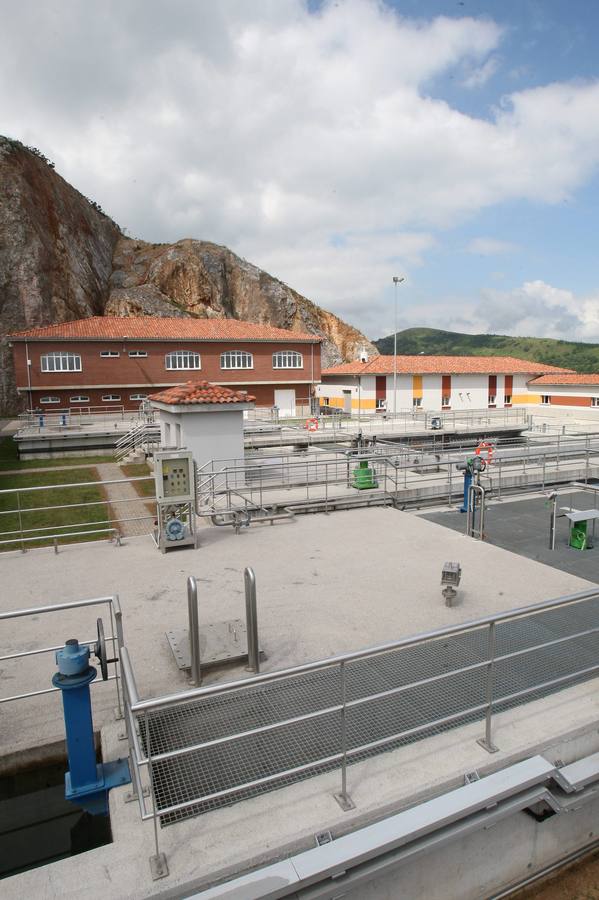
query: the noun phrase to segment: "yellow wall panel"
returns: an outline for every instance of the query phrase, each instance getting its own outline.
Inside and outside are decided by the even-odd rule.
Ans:
[[[529,394],[516,394],[512,396],[512,404],[541,404],[541,395]]]
[[[423,379],[421,375],[414,375],[412,381],[412,390],[413,398],[418,399],[418,398],[422,399],[423,395]]]

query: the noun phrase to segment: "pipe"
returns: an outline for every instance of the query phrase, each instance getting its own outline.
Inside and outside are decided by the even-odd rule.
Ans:
[[[257,674],[260,670],[259,647],[257,613],[256,582],[255,573],[251,567],[246,567],[244,572],[246,610],[247,636],[248,662],[248,669]]]
[[[199,627],[199,614],[197,590],[197,582],[194,576],[189,576],[187,581],[188,599],[189,635],[190,648],[191,670],[190,682],[194,685],[201,686],[200,642]]]

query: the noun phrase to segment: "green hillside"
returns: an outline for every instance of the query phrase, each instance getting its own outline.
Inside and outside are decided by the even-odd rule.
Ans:
[[[553,339],[486,334],[471,335],[428,328],[411,328],[397,333],[397,348],[399,354],[454,355],[502,355],[531,360],[572,369],[578,372],[599,373],[599,344],[581,343]],[[373,341],[380,353],[393,355],[393,335]]]

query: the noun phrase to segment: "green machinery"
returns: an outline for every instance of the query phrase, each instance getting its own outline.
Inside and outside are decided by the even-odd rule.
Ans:
[[[378,481],[374,469],[370,466],[370,461],[366,459],[359,460],[357,467],[352,470],[352,487],[360,490],[378,488]]]

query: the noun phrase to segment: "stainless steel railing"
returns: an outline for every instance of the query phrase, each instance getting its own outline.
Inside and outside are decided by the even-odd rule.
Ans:
[[[114,673],[107,679],[116,683],[117,704],[120,716],[123,712],[121,697],[120,674],[117,664],[119,654],[118,649],[124,644],[122,613],[118,595],[101,597],[72,602],[14,610],[0,613],[0,633],[4,624],[20,618],[31,616],[37,617],[64,611],[101,606],[109,607],[111,630],[106,636],[106,643],[112,647]],[[56,646],[47,646],[7,653],[0,656],[0,662],[6,662],[17,659],[21,660],[42,654],[57,652],[64,647],[64,643]],[[59,688],[49,687],[4,697],[0,697],[0,704],[23,700],[33,697],[58,692]],[[96,638],[88,640],[80,640],[79,643],[92,647],[95,643]],[[96,685],[102,681],[93,681]]]
[[[156,511],[147,511],[137,515],[108,515],[104,518],[85,522],[72,522],[61,524],[24,526],[24,518],[39,513],[51,516],[53,511],[81,509],[95,507],[118,508],[122,504],[155,504],[155,497],[138,495],[126,498],[113,498],[103,497],[93,500],[58,503],[35,505],[28,505],[29,500],[49,491],[58,492],[94,487],[99,488],[133,484],[137,482],[155,481],[152,475],[127,478],[24,487],[17,487],[0,490],[0,504],[7,498],[14,498],[14,507],[0,510],[0,547],[20,547],[23,552],[28,544],[53,542],[56,547],[61,540],[98,535],[115,539],[120,543],[123,527],[132,522],[154,522]],[[1,530],[1,524],[5,516],[15,516],[19,526],[10,530]]]
[[[153,820],[158,855],[158,820],[204,809],[209,804],[250,795],[252,791],[269,789],[298,776],[339,767],[340,777],[339,800],[344,809],[352,803],[348,790],[348,763],[405,741],[466,722],[484,721],[484,731],[479,743],[492,753],[496,748],[493,733],[494,712],[594,675],[599,672],[598,641],[586,646],[586,659],[577,660],[577,642],[599,634],[599,625],[594,625],[599,591],[596,587],[565,596],[337,656],[231,682],[141,700],[126,646],[120,651],[126,713],[132,738],[131,753],[136,783],[142,784],[146,772],[150,785],[150,808],[139,793],[141,817]],[[339,718],[338,747],[332,752],[306,760],[301,741],[291,741],[287,748],[290,765],[256,778],[230,777],[228,784],[216,790],[194,792],[183,764],[190,755],[243,743],[241,752],[247,761],[248,739],[259,736],[261,748],[269,736],[305,722],[326,723],[333,715]],[[243,709],[251,709],[257,689],[277,684],[279,692],[308,674],[319,675],[336,671],[336,695],[305,713],[291,705],[284,715],[251,725],[251,717],[244,715],[245,729],[235,730],[239,717],[231,716],[230,731],[200,741],[176,731],[178,746],[164,751],[158,742],[166,727],[176,727],[176,711],[183,706],[186,724],[194,714],[203,722],[211,709],[220,709],[219,723],[229,721],[222,713],[224,700],[249,701]],[[472,704],[466,691],[460,709],[426,717],[417,724],[349,743],[347,725],[349,712],[361,708],[361,721],[377,715],[376,703],[399,700],[401,695],[415,689],[435,692],[439,700],[439,686],[448,685],[449,696],[454,698],[462,676],[478,679],[477,703]],[[443,641],[458,636],[476,636],[479,657],[468,663],[389,686],[389,679],[381,668],[380,684],[376,682],[374,665],[368,668],[369,677],[349,692],[347,678],[353,664],[374,660],[409,649],[443,646]],[[529,665],[526,686],[497,693],[496,667],[514,661],[519,671],[526,671],[525,662],[531,655],[565,647],[568,671],[547,678],[542,666]],[[536,617],[577,608],[581,615],[573,615],[561,633],[546,631],[543,621],[536,631],[530,629]],[[525,621],[526,625],[519,633],[533,638],[514,644],[507,642],[498,653],[497,626]],[[157,801],[165,764],[176,760],[175,775],[161,801]],[[268,759],[267,748],[260,751],[262,762]],[[151,727],[155,716],[159,720],[156,734]],[[185,781],[184,788],[176,783],[177,776]],[[598,660],[589,665],[589,654]],[[248,772],[245,762],[240,772]],[[211,703],[204,712],[203,702]]]

